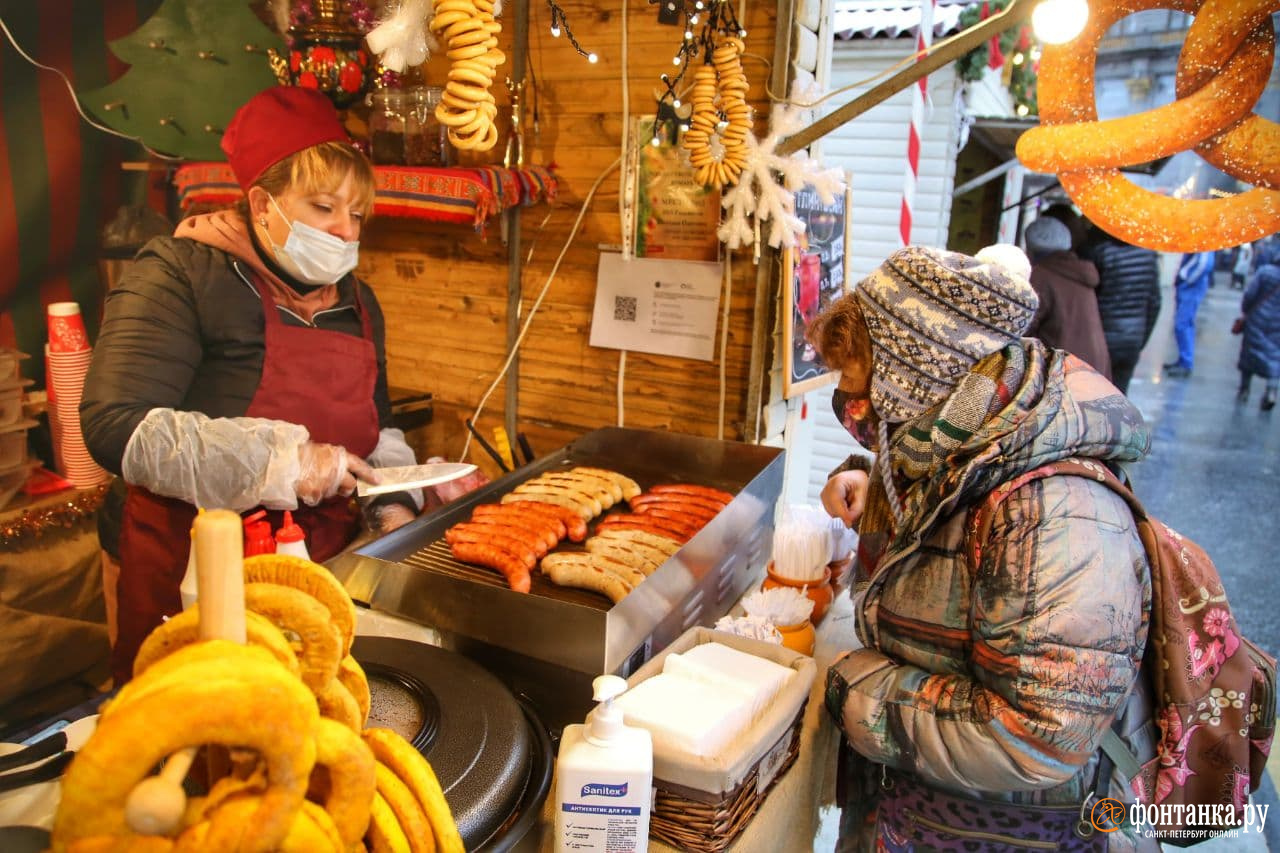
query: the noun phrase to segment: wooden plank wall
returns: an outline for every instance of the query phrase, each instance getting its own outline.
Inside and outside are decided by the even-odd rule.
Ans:
[[[538,118],[535,130],[531,93],[526,91],[526,162],[553,165],[561,181],[556,203],[525,208],[522,223],[522,312],[527,311],[546,280],[594,181],[606,174],[529,331],[520,356],[518,424],[539,454],[548,452],[591,430],[617,423],[618,351],[588,346],[600,247],[616,250],[620,241],[619,170],[611,167],[621,152],[622,2],[562,2],[579,43],[600,55],[594,66],[575,53],[565,37],[551,38],[546,4],[531,0],[530,63],[537,85]],[[456,458],[463,446],[464,423],[506,359],[508,263],[499,222],[492,219],[483,237],[466,228],[383,218],[369,225],[362,246],[360,272],[376,291],[387,318],[388,371],[391,385],[432,392],[437,403],[434,423],[410,438],[421,456],[430,453]],[[628,353],[624,381],[625,425],[716,436],[719,416],[719,357],[709,362]],[[657,24],[657,7],[642,0],[627,0],[630,114],[652,114],[659,75],[670,70],[683,30]],[[756,271],[747,252],[732,256],[731,306],[727,352],[725,439],[743,438]],[[771,58],[776,27],[774,3],[747,3],[747,52]],[[751,82],[757,134],[763,134],[767,124],[766,62],[749,57],[743,65]],[[504,388],[499,384],[478,423],[486,437],[504,420]],[[448,61],[433,58],[426,69],[428,83],[444,80]],[[493,473],[496,469],[474,445],[469,458]],[[501,159],[501,146],[475,162],[495,162]],[[500,45],[511,56],[510,19]],[[507,103],[506,90],[495,93],[501,106]]]

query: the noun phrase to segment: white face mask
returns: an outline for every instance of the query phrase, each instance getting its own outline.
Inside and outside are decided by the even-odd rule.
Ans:
[[[348,242],[326,232],[295,220],[290,223],[290,233],[283,246],[278,245],[267,236],[277,261],[286,272],[301,282],[313,285],[323,285],[335,283],[356,267],[358,261],[359,241]],[[273,196],[269,196],[278,213],[288,221],[287,217]]]

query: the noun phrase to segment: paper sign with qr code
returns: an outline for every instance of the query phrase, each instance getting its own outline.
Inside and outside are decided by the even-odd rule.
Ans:
[[[601,253],[598,267],[596,296],[589,343],[593,346],[691,358],[707,361],[713,360],[721,289],[722,267],[720,263],[640,258],[624,261],[617,253]]]

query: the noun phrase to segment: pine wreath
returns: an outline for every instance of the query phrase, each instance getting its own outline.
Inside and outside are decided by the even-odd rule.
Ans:
[[[1024,25],[1001,33],[998,38],[986,41],[957,59],[957,74],[962,81],[971,82],[981,79],[987,67],[999,68],[1009,61],[1008,88],[1020,115],[1038,115],[1036,88],[1038,63],[1031,58],[1032,36],[1030,26]],[[976,25],[986,18],[1005,9],[1011,0],[988,0],[971,4],[961,12],[958,21],[960,29],[964,30]],[[996,42],[999,55],[992,64],[991,49],[992,40]],[[1005,58],[1022,53],[1023,60],[1016,64]]]

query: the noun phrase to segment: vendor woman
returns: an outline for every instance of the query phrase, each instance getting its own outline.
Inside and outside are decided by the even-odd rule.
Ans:
[[[185,219],[173,235],[148,242],[108,299],[80,409],[85,440],[96,462],[121,476],[127,488],[119,537],[119,579],[103,578],[109,603],[115,597],[112,665],[117,684],[128,678],[141,641],[165,617],[180,611],[179,585],[186,571],[195,508],[293,510],[314,560],[326,560],[352,542],[361,518],[350,498],[358,480],[377,480],[370,467],[415,464],[414,454],[392,423],[386,377],[383,317],[373,291],[354,277],[361,232],[373,206],[374,178],[370,163],[351,145],[330,101],[315,90],[277,86],[255,95],[235,114],[221,145],[246,196],[238,208]],[[413,519],[422,503],[420,492],[383,495],[363,512],[374,532],[387,532]]]

